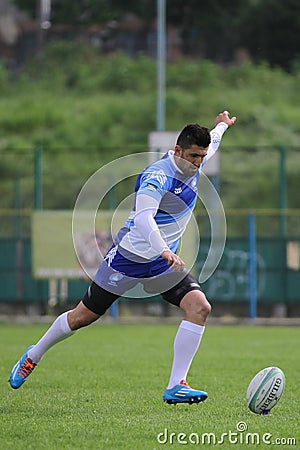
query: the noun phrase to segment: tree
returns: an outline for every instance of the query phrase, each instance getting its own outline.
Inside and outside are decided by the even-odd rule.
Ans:
[[[235,51],[242,47],[250,52],[252,58],[256,61],[266,60],[272,65],[278,65],[289,71],[294,60],[299,58],[300,46],[300,0],[215,0],[211,2],[195,0],[167,0],[167,20],[169,25],[173,25],[181,31],[185,53],[195,57],[203,57],[222,63],[232,61]],[[86,0],[77,1],[71,0],[52,0],[51,20],[53,24],[62,23],[77,26],[87,26],[93,24],[103,24],[113,21],[120,22],[125,15],[130,12],[138,16],[148,28],[156,19],[156,0],[148,0]],[[39,0],[15,0],[21,9],[26,9],[33,17],[37,17]]]
[[[267,60],[272,65],[277,65],[290,70],[294,60],[300,57],[300,36],[299,32],[300,26],[300,2],[297,0],[285,0],[283,3],[282,0],[260,0],[251,5],[246,16],[246,21],[249,25],[243,27],[242,34],[242,41],[244,45],[250,52],[255,61]]]

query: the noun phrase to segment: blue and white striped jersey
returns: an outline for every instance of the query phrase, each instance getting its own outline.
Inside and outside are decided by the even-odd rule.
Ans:
[[[160,233],[166,244],[173,252],[177,251],[180,239],[189,221],[197,200],[199,178],[201,173],[201,169],[208,159],[212,157],[218,148],[223,134],[227,128],[226,124],[222,122],[217,125],[211,132],[211,143],[209,146],[207,154],[199,170],[192,176],[188,178],[184,175],[177,166],[174,159],[174,151],[170,150],[158,161],[153,163],[141,172],[136,181],[135,192],[136,196],[140,194],[145,194],[156,200],[158,207],[154,219],[158,227]],[[135,223],[136,207],[136,200],[131,213],[120,233],[118,239],[119,246],[128,251],[149,260],[154,259],[158,257],[157,253],[152,249],[150,243],[139,230]]]

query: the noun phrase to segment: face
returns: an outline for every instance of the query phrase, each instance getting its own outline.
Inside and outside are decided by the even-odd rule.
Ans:
[[[174,155],[176,164],[181,171],[187,176],[191,176],[195,174],[200,167],[206,155],[207,155],[208,147],[205,148],[197,145],[193,145],[189,148],[184,150],[178,145],[175,146],[175,151]]]

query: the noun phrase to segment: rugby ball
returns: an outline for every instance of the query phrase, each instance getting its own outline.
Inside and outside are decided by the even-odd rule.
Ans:
[[[282,396],[285,385],[285,376],[282,370],[277,367],[267,367],[256,374],[249,384],[246,395],[247,405],[252,412],[258,414],[268,414],[270,410],[274,407]]]

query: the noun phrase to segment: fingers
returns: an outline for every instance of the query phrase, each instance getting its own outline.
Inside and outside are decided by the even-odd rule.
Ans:
[[[227,119],[231,120],[229,116],[230,116],[230,115],[229,111],[226,110],[222,113],[220,113],[221,117],[223,115],[225,115]]]
[[[184,270],[185,265],[182,259],[178,256],[174,254],[173,254],[171,258],[170,257],[168,263],[170,267],[170,268],[176,272],[180,272]]]
[[[162,252],[161,255],[167,262],[170,268],[171,269],[176,272],[180,271],[180,272],[184,270],[185,266],[185,264],[183,260],[177,255],[170,250],[169,249]]]
[[[226,110],[216,116],[218,117],[216,119],[216,124],[222,122],[226,123],[228,126],[228,127],[232,126],[235,122],[236,121],[236,117],[235,116],[231,118],[230,119],[230,115],[229,111]]]

